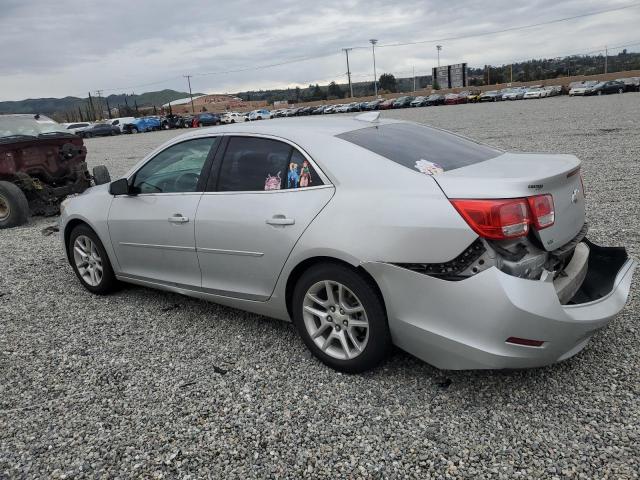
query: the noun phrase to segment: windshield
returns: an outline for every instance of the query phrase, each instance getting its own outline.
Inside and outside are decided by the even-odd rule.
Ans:
[[[394,123],[355,130],[338,135],[336,137],[350,142],[384,157],[407,168],[425,173],[429,171],[446,171],[481,162],[496,157],[502,153],[501,151],[445,131],[421,125],[409,123]]]
[[[0,116],[0,137],[26,136],[37,137],[44,134],[61,133],[70,134],[65,127],[61,125],[49,118],[44,116],[38,116],[38,119],[29,115],[19,116],[8,115],[6,116]]]

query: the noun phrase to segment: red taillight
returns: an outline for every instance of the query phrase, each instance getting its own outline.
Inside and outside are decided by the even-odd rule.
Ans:
[[[498,240],[522,237],[528,234],[530,223],[538,229],[542,229],[553,225],[555,218],[553,200],[551,194],[545,194],[531,197],[512,199],[491,199],[487,200],[467,199],[452,199],[451,203],[474,231],[483,238]]]
[[[544,195],[539,195],[527,198],[535,227],[539,230],[553,225],[555,218],[553,199],[549,193]]]
[[[477,200],[457,199],[451,201],[453,205],[463,217],[474,231],[484,238],[497,240],[525,236],[528,232],[530,222],[527,203],[525,199],[489,200]]]

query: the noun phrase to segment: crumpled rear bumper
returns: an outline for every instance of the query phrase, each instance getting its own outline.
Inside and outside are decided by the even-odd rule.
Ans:
[[[552,281],[530,280],[510,276],[493,267],[463,281],[446,281],[384,262],[369,262],[362,265],[374,278],[381,289],[386,305],[392,337],[396,345],[426,362],[443,369],[483,369],[522,368],[542,366],[566,359],[582,350],[594,332],[603,327],[625,306],[629,292],[633,273],[637,265],[635,260],[628,258],[624,249],[601,247],[588,243],[590,247],[589,269],[583,285],[574,298],[574,304],[561,305]],[[517,345],[505,341],[510,337],[545,341],[541,347]]]

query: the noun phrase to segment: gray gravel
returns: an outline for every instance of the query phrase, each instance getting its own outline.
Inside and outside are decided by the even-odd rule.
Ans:
[[[189,298],[131,286],[110,297],[92,296],[81,287],[65,260],[57,238],[40,233],[55,219],[35,218],[28,226],[0,232],[0,478],[638,478],[640,469],[640,329],[637,322],[640,309],[636,278],[629,305],[609,327],[598,333],[583,354],[561,364],[529,371],[443,372],[399,351],[379,370],[355,377],[335,373],[310,357],[291,325]],[[558,98],[492,104],[426,108],[389,112],[384,115],[427,122],[506,148],[521,151],[573,152],[583,160],[592,240],[606,244],[625,245],[634,256],[640,256],[639,220],[640,93],[600,98]],[[141,155],[177,133],[173,131],[87,140],[90,164],[106,163],[114,175],[123,174]]]

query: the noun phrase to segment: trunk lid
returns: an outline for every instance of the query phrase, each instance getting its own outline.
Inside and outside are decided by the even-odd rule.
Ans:
[[[550,251],[562,246],[574,238],[582,228],[585,222],[584,194],[579,172],[580,162],[574,155],[517,153],[506,153],[492,159],[432,176],[449,199],[499,199],[528,197],[541,194],[552,194],[555,213],[555,221],[553,225],[539,231],[531,228],[546,250]]]

